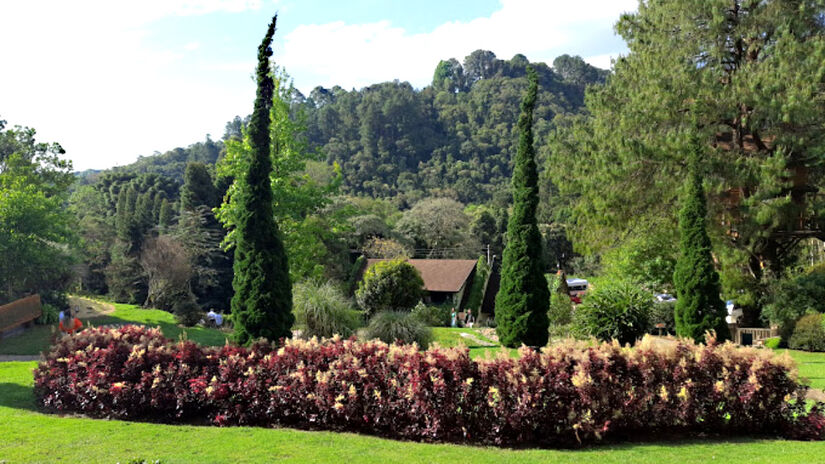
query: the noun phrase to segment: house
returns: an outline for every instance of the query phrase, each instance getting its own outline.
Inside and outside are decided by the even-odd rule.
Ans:
[[[424,302],[434,304],[451,304],[460,310],[465,303],[475,274],[476,260],[458,259],[407,259],[409,263],[418,270],[424,282],[424,288],[427,295]],[[365,271],[377,262],[386,261],[385,259],[368,259]]]

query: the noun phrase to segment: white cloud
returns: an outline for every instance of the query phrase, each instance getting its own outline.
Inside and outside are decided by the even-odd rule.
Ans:
[[[223,123],[237,113],[243,113],[254,95],[254,88],[248,81],[248,73],[237,77],[241,85],[217,87],[189,78],[174,69],[185,51],[197,48],[199,41],[180,37],[184,48],[150,48],[146,40],[151,23],[165,17],[199,15],[221,11],[234,12],[261,7],[259,0],[216,0],[194,1],[147,0],[128,2],[106,0],[80,1],[55,0],[5,3],[0,18],[0,41],[3,45],[4,68],[0,96],[0,117],[10,123],[35,127],[40,141],[58,141],[64,146],[76,169],[97,168],[132,162],[139,154],[145,155],[202,140],[207,131],[217,137],[222,135]]]
[[[583,58],[585,62],[589,63],[590,65],[604,69],[612,69],[612,61],[618,58],[622,54],[617,52],[618,53],[611,53],[593,56],[585,57]]]
[[[500,58],[508,59],[517,53],[523,53],[532,61],[550,61],[562,53],[582,54],[596,52],[610,52],[608,56],[615,56],[624,47],[614,44],[593,44],[594,36],[611,37],[613,25],[621,13],[636,10],[637,0],[582,0],[575,2],[563,0],[502,0],[500,9],[488,16],[464,22],[448,22],[427,33],[412,34],[386,21],[364,24],[349,24],[342,22],[298,26],[284,38],[284,53],[275,57],[295,79],[297,85],[304,93],[317,85],[340,85],[345,88],[358,88],[377,82],[397,79],[410,81],[416,88],[428,85],[438,60],[454,57],[460,60],[476,49],[492,50]],[[609,65],[609,60],[599,59],[600,66]]]
[[[201,140],[207,131],[219,138],[226,120],[250,112],[255,84],[249,79],[254,67],[254,52],[228,60],[204,45],[206,38],[180,35],[176,44],[150,45],[153,22],[166,18],[267,8],[279,0],[143,0],[135,2],[107,0],[24,0],[4,2],[0,19],[0,36],[4,65],[0,87],[0,119],[37,128],[39,141],[60,141],[78,169],[101,168],[132,162],[139,154],[146,155]],[[419,88],[429,83],[438,60],[453,57],[460,59],[477,49],[489,49],[504,59],[523,52],[531,61],[549,61],[561,53],[577,53],[587,57],[622,51],[592,45],[594,37],[610,37],[613,23],[621,12],[636,8],[636,0],[502,0],[500,8],[487,17],[445,23],[426,33],[411,33],[387,21],[364,24],[339,22],[298,26],[282,38],[275,51],[275,61],[291,74],[302,91],[308,91],[316,85],[356,87],[393,79],[407,80]],[[190,64],[192,54],[200,60]]]

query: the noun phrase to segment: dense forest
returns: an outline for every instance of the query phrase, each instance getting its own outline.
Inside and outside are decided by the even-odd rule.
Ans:
[[[275,214],[285,238],[293,281],[316,278],[352,279],[354,258],[360,253],[379,257],[408,256],[476,258],[483,253],[499,256],[503,250],[519,101],[527,86],[527,60],[522,54],[503,61],[489,51],[477,50],[460,62],[452,58],[437,65],[431,85],[417,91],[407,82],[387,82],[356,90],[316,88],[306,97],[291,85],[286,73],[274,69],[277,97],[271,113],[273,142],[281,148],[278,157],[273,157]],[[171,309],[175,301],[192,299],[205,308],[227,309],[231,293],[233,232],[237,208],[232,198],[250,148],[245,137],[250,118],[237,116],[227,123],[221,140],[207,139],[184,148],[144,157],[127,166],[80,173],[69,204],[79,220],[82,244],[78,284],[83,292],[111,295],[114,299]],[[587,64],[581,58],[562,55],[550,65],[532,62],[540,86],[535,109],[535,138],[544,144],[557,116],[575,114],[582,108],[586,86],[603,83],[608,73]],[[574,256],[561,228],[543,225],[553,269]]]

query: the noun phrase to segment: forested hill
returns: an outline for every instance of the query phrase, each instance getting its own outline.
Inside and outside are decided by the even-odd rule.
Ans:
[[[291,102],[295,115],[304,118],[309,146],[320,151],[330,163],[337,162],[342,168],[344,193],[396,199],[402,208],[428,196],[449,196],[465,203],[480,203],[490,200],[497,191],[505,192],[510,176],[510,161],[515,149],[515,124],[518,116],[520,99],[526,86],[525,67],[531,64],[539,74],[539,96],[536,108],[534,129],[537,147],[544,142],[556,115],[575,112],[582,108],[585,86],[603,82],[608,72],[591,66],[578,57],[563,55],[554,60],[552,68],[545,63],[531,63],[521,53],[508,60],[498,59],[491,51],[477,50],[460,62],[454,58],[441,61],[435,69],[432,84],[416,91],[408,82],[385,82],[349,92],[337,86],[330,89],[316,87],[307,97],[295,90]],[[222,155],[223,143],[208,138],[187,148],[179,148],[160,155],[144,157],[132,164],[115,169],[119,171],[162,174],[181,181],[186,164],[192,160],[213,164]],[[238,135],[243,121],[237,117],[228,123],[224,139]]]
[[[308,138],[311,146],[320,148],[330,162],[338,162],[343,168],[345,190],[351,193],[382,197],[400,197],[408,206],[424,196],[452,196],[465,203],[476,203],[489,200],[495,192],[508,184],[516,140],[514,129],[519,112],[519,103],[526,86],[525,70],[529,62],[523,55],[517,55],[510,60],[498,60],[492,52],[479,50],[464,58],[463,64],[454,59],[440,62],[435,70],[432,84],[419,91],[399,81],[376,84],[357,91],[346,91],[337,86],[331,89],[315,88],[303,102],[307,110]],[[540,92],[536,110],[535,132],[538,145],[551,129],[554,115],[577,111],[582,106],[585,85],[603,81],[608,72],[590,66],[580,58],[565,55],[555,59],[552,70],[546,63],[532,63],[539,75]]]

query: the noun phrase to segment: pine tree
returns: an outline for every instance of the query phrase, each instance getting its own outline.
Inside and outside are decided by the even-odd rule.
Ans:
[[[507,231],[507,241],[503,255],[500,290],[496,298],[496,311],[497,333],[502,344],[509,347],[515,347],[522,343],[529,346],[544,346],[548,340],[548,320],[549,290],[544,274],[542,243],[536,220],[536,211],[538,203],[538,179],[533,144],[532,121],[537,91],[537,76],[532,67],[528,67],[528,89],[521,103],[521,112],[518,123],[519,143],[515,161],[512,182],[512,190],[514,203],[513,212],[509,219]]]
[[[290,336],[294,317],[292,313],[292,299],[287,259],[281,236],[273,215],[273,201],[270,180],[272,165],[270,157],[270,109],[273,103],[274,83],[270,73],[269,58],[272,54],[271,44],[278,16],[274,16],[258,49],[257,92],[253,112],[248,131],[249,141],[252,154],[238,192],[240,209],[236,222],[234,275],[233,286],[235,292],[231,304],[237,342],[244,344],[260,337],[275,340]]]
[[[211,209],[219,205],[219,194],[213,183],[212,177],[206,165],[199,162],[191,162],[186,167],[183,186],[181,190],[180,198],[182,210],[193,210],[200,206],[206,206]]]
[[[167,231],[172,224],[173,220],[173,209],[171,204],[164,198],[161,202],[159,213],[158,223],[159,227],[163,232]]]
[[[726,309],[720,297],[720,289],[719,276],[715,268],[711,252],[712,247],[706,228],[707,206],[701,179],[698,169],[697,154],[694,152],[690,161],[690,173],[686,181],[679,218],[680,253],[674,274],[674,283],[677,294],[677,300],[674,317],[677,335],[692,338],[697,341],[703,341],[706,331],[715,330],[718,340],[729,338],[729,331],[725,321]]]

